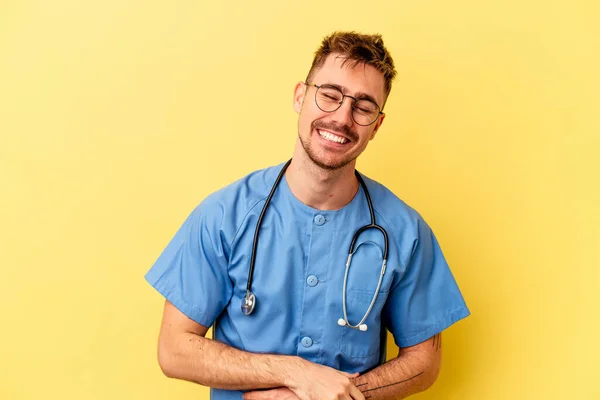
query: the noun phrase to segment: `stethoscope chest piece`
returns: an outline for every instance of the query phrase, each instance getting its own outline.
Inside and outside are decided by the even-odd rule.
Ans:
[[[367,201],[371,220],[370,224],[362,227],[354,234],[350,245],[342,291],[343,317],[337,321],[338,325],[356,329],[364,332],[368,330],[367,324],[365,323],[372,309],[381,287],[382,279],[386,269],[386,263],[388,251],[388,237],[385,229],[376,224],[374,211],[370,195],[366,185],[360,174],[355,170],[355,174],[362,188]],[[348,319],[346,303],[346,294],[348,274],[352,257],[356,250],[362,244],[355,245],[360,234],[367,229],[375,229],[380,231],[384,238],[384,250],[382,255],[383,260],[378,283],[375,292],[368,309],[358,324],[352,325]],[[242,301],[241,308],[243,315],[248,316],[253,313],[256,303],[256,298],[251,290],[253,274],[254,270],[259,232],[263,218],[276,189],[292,160],[290,159],[284,166],[279,173],[264,204],[258,219],[254,235],[249,272],[246,287],[246,293]]]
[[[247,291],[245,296],[242,300],[241,310],[244,315],[250,315],[254,310],[256,304],[256,300],[255,296],[251,291]]]

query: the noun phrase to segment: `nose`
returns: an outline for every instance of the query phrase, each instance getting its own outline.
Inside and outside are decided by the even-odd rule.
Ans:
[[[351,126],[354,122],[352,117],[353,109],[353,99],[348,96],[344,96],[341,101],[343,101],[341,105],[333,114],[333,120],[343,125],[347,126]]]

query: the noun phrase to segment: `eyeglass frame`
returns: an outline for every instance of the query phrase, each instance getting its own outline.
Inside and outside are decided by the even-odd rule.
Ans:
[[[317,89],[315,92],[315,103],[320,110],[324,112],[332,113],[340,109],[343,104],[345,98],[348,97],[354,100],[352,107],[351,117],[354,122],[358,125],[363,126],[370,126],[378,120],[379,116],[385,114],[381,111],[381,107],[374,101],[370,99],[357,99],[356,97],[344,94],[342,90],[335,86],[327,84],[321,85],[317,85],[313,83],[303,82],[305,85],[314,87]],[[327,111],[322,109],[319,105],[317,101],[317,95],[318,91],[321,87],[326,85],[331,88],[337,90],[342,94],[342,98],[337,108],[331,111]],[[359,100],[366,100],[370,101],[376,105],[378,109],[378,114],[373,121],[366,125],[358,123],[354,117],[354,104]]]

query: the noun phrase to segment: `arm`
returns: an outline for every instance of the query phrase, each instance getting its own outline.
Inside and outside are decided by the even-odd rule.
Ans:
[[[289,387],[301,400],[342,399],[364,399],[360,391],[349,380],[357,375],[337,371],[328,367],[312,363],[299,357],[267,354],[255,354],[235,349],[217,341],[204,338],[208,328],[191,320],[166,300],[160,332],[158,350],[159,365],[166,376],[190,381],[215,388],[230,390],[245,390],[262,388]],[[343,397],[336,397],[341,393]]]
[[[441,333],[417,345],[400,349],[398,357],[384,364],[361,376],[351,379],[357,388],[361,391],[366,399],[374,400],[395,399],[401,399],[418,392],[424,391],[432,385],[438,376],[441,360]],[[249,393],[243,397],[247,400],[266,400],[271,399],[294,400],[299,399],[292,392],[284,388],[265,391],[257,391]]]
[[[398,357],[353,380],[354,384],[361,390],[366,399],[376,400],[391,399],[402,399],[416,393],[426,390],[434,383],[439,373],[441,362],[441,333],[417,345],[400,349]]]
[[[208,328],[197,323],[188,318],[166,300],[163,314],[163,318],[160,331],[158,349],[158,360],[163,373],[168,377],[186,380],[221,389],[242,390],[261,387],[265,388],[277,386],[284,386],[288,384],[290,369],[293,361],[282,356],[266,355],[252,355],[209,339],[205,337]]]

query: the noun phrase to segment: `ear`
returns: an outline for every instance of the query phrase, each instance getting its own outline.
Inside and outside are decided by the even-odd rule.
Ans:
[[[293,104],[294,110],[299,114],[302,108],[306,91],[306,86],[304,82],[298,82],[295,87],[294,91]]]
[[[382,124],[385,118],[385,113],[382,113],[375,124],[375,126],[370,138],[370,140],[373,140],[378,130]]]

